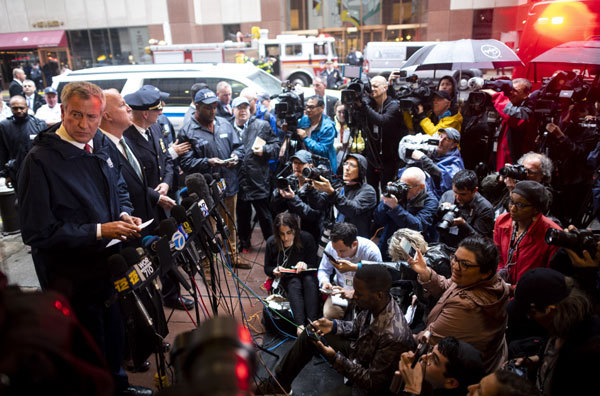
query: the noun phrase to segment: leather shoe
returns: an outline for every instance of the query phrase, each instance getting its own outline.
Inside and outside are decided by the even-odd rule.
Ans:
[[[124,389],[119,392],[119,396],[151,396],[155,393],[152,389],[141,386],[133,385],[129,385],[128,387]]]
[[[179,298],[181,299],[165,300],[164,302],[164,306],[169,308],[183,310],[192,310],[194,307],[194,300],[183,297]]]
[[[145,372],[149,370],[150,366],[151,365],[149,361],[145,361],[141,364],[139,366],[135,366],[131,361],[125,365],[125,369],[129,372],[136,373]]]

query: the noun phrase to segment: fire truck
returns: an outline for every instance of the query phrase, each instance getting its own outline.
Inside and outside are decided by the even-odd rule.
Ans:
[[[250,42],[233,42],[171,45],[159,45],[149,46],[152,52],[154,63],[244,63],[252,59],[258,59],[270,61],[275,75],[282,80],[289,80],[295,85],[307,86],[311,84],[315,76],[325,69],[325,62],[330,61],[336,63],[338,59],[334,44],[335,39],[327,35],[309,36],[284,34],[270,40],[261,30],[261,37]]]
[[[512,78],[523,77],[533,82],[534,88],[539,88],[543,78],[552,76],[554,72],[565,65],[553,64],[532,64],[531,60],[550,49],[567,42],[574,41],[582,41],[600,38],[600,1],[596,0],[567,1],[561,0],[557,1],[540,1],[532,3],[524,23],[523,33],[520,38],[517,53],[526,66],[515,67]]]

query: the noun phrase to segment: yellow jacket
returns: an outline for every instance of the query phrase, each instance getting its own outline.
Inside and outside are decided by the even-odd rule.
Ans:
[[[437,125],[434,125],[430,118],[426,117],[421,120],[419,124],[424,132],[429,135],[433,135],[439,130],[447,127],[451,127],[457,129],[460,133],[463,120],[463,118],[459,111],[454,115],[448,116],[443,118],[439,121]]]

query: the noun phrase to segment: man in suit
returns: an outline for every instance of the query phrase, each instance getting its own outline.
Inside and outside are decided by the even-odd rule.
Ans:
[[[22,88],[23,88],[24,96],[26,100],[29,110],[29,114],[34,115],[37,111],[42,105],[46,104],[46,102],[42,96],[38,94],[35,84],[32,80],[24,80]]]
[[[324,112],[333,122],[335,115],[335,105],[338,99],[333,96],[327,95],[326,96],[325,91],[326,85],[324,81],[321,77],[315,77],[313,80],[313,87],[316,95],[321,96],[324,102]]]
[[[126,103],[132,110],[132,125],[127,128],[123,134],[127,140],[133,153],[139,162],[147,185],[161,196],[166,196],[173,182],[174,166],[173,161],[168,152],[168,146],[157,120],[162,110],[161,102],[167,98],[168,94],[162,92],[156,87],[149,85],[145,85],[139,90],[124,97]],[[193,300],[180,297],[179,285],[170,278],[165,276],[160,278],[163,285],[162,293],[164,305],[171,308],[193,310]],[[157,220],[166,218],[163,205],[157,205],[155,209],[155,216]]]
[[[26,75],[22,68],[14,68],[12,74],[13,72],[13,79],[9,86],[9,91],[10,97],[17,95],[24,96],[23,87],[23,83],[26,79]]]
[[[112,161],[108,139],[98,129],[105,102],[102,90],[96,85],[86,82],[74,82],[66,85],[62,91],[62,122],[38,134],[33,147],[25,159],[19,177],[19,196],[21,228],[23,241],[32,247],[32,257],[43,289],[61,292],[70,302],[73,312],[62,311],[66,315],[74,314],[82,325],[90,332],[103,355],[113,376],[117,395],[152,395],[152,389],[131,386],[121,364],[123,357],[123,327],[119,305],[110,302],[115,300],[115,292],[107,266],[107,258],[118,251],[118,246],[106,247],[111,239],[127,240],[139,238],[141,219],[131,216],[132,210],[125,184],[119,169],[120,164]]]
[[[231,105],[232,97],[232,89],[229,83],[222,81],[217,84],[216,89],[217,98],[218,98],[217,116],[225,118],[229,121],[233,120],[233,110]]]

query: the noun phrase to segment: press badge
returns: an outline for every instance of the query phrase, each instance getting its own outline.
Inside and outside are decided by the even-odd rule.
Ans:
[[[221,135],[220,133],[220,138],[227,138],[228,136],[228,134],[226,133],[222,133]]]

